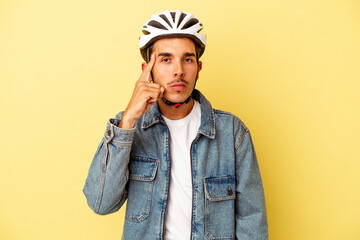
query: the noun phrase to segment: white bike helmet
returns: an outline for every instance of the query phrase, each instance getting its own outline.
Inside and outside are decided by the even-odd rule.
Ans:
[[[193,16],[193,14],[180,11],[179,9],[175,11],[164,11],[158,14],[152,15],[151,17],[142,28],[144,35],[140,36],[139,41],[139,45],[141,54],[144,60],[148,62],[149,58],[148,54],[147,49],[152,43],[159,39],[165,38],[178,37],[187,37],[193,40],[198,46],[198,58],[200,58],[203,53],[205,49],[206,41],[206,34],[199,34],[203,27],[199,20]]]

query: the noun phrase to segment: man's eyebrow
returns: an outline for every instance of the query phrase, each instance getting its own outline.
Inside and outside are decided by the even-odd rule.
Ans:
[[[186,54],[185,52],[183,56],[185,57],[194,56],[195,58],[196,55],[195,54],[190,52],[186,52]]]
[[[158,54],[158,56],[172,56],[172,54],[170,53],[165,52]]]
[[[185,57],[190,57],[191,56],[196,57],[196,55],[195,54],[190,52],[187,52],[182,55]],[[170,53],[166,52],[161,52],[163,53],[159,53],[158,56],[168,56],[166,57],[170,56],[174,56]]]

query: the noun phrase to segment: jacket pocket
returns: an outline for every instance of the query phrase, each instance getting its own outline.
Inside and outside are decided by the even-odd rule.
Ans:
[[[235,200],[236,196],[235,187],[235,176],[222,176],[220,177],[209,177],[204,179],[205,199],[205,225],[206,237],[213,240],[216,239],[235,239]]]
[[[149,215],[151,203],[153,184],[155,178],[158,165],[158,160],[146,157],[130,156],[129,167],[130,174],[127,189],[128,187],[128,196],[125,219],[129,221],[141,222]]]

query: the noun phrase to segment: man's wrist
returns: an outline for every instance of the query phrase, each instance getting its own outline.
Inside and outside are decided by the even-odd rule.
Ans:
[[[124,114],[118,126],[120,128],[126,129],[130,129],[134,128],[135,124],[135,123],[137,119],[132,119],[126,118],[128,117]]]

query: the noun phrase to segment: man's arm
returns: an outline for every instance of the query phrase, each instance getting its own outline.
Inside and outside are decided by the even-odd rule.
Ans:
[[[236,199],[236,239],[247,240],[247,239],[268,240],[268,228],[266,211],[264,193],[263,187],[258,164],[251,136],[247,128],[244,128],[236,144],[236,190],[237,194]]]
[[[131,146],[135,129],[121,129],[116,127],[121,119],[110,119],[107,125],[107,129],[96,152],[89,170],[85,185],[83,191],[87,199],[88,205],[95,213],[103,215],[115,212],[120,209],[127,197],[127,193],[125,187],[129,176],[128,165],[130,154]]]
[[[88,204],[93,211],[98,214],[107,214],[112,213],[120,209],[127,197],[127,193],[125,187],[129,177],[128,165],[130,156],[131,147],[135,131],[135,122],[154,105],[164,92],[164,88],[155,83],[151,83],[151,71],[155,63],[155,57],[153,54],[149,63],[143,63],[142,68],[143,71],[139,79],[136,83],[132,96],[124,113],[117,118],[109,120],[106,131],[93,159],[83,191],[87,199]]]

